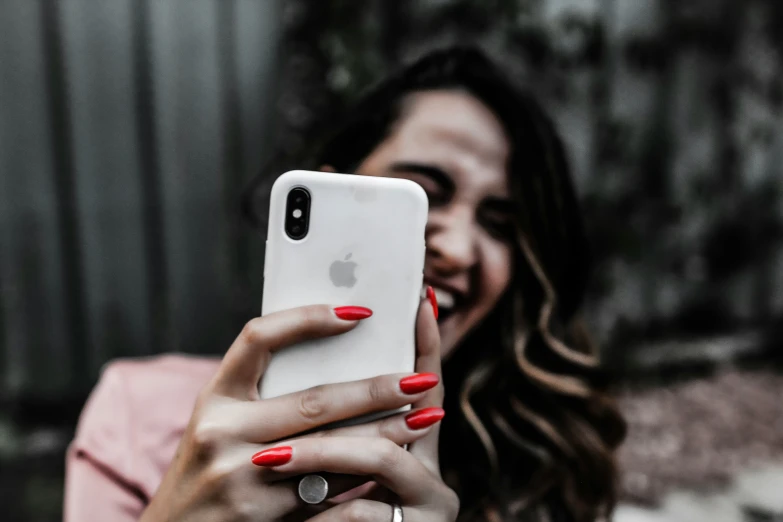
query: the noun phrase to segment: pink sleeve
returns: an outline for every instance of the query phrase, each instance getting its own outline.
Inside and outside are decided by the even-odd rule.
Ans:
[[[129,522],[138,520],[146,504],[146,499],[134,468],[135,455],[133,426],[130,407],[120,365],[109,365],[83,410],[75,438],[67,453],[64,516],[64,522]]]
[[[66,486],[64,517],[64,522],[97,522],[101,521],[124,522],[136,522],[140,517],[146,503],[121,479],[113,476],[98,463],[92,461],[89,457],[70,450],[67,461]]]

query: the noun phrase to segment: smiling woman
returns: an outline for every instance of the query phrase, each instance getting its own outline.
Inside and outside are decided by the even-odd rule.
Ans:
[[[458,491],[462,502],[462,519],[504,516],[514,520],[522,518],[591,521],[609,513],[615,498],[616,473],[614,451],[624,437],[625,425],[606,389],[596,352],[578,316],[590,270],[588,245],[562,142],[549,118],[529,94],[513,85],[483,53],[471,48],[453,48],[435,52],[381,82],[362,99],[314,153],[313,163],[327,170],[412,179],[424,187],[430,201],[425,282],[433,287],[440,307],[439,323],[446,384],[446,410],[461,414],[446,416],[440,442],[442,468],[448,483]],[[261,200],[250,189],[248,202]],[[252,213],[264,216],[262,205]]]
[[[175,361],[177,380],[171,379],[172,359],[140,363],[131,371],[149,375],[143,387],[125,389],[129,368],[110,367],[85,410],[69,461],[68,520],[87,520],[85,513],[101,513],[103,519],[153,522],[179,520],[390,520],[401,516],[408,522],[478,520],[591,522],[610,515],[615,499],[616,472],[613,452],[624,436],[624,424],[607,393],[595,352],[579,323],[579,312],[589,270],[586,239],[563,148],[551,122],[530,96],[514,87],[486,57],[476,50],[459,48],[433,52],[380,83],[361,100],[316,152],[314,165],[324,170],[409,179],[421,185],[429,197],[425,280],[429,302],[421,305],[417,322],[417,375],[388,375],[365,381],[332,385],[262,401],[254,390],[270,353],[301,340],[347,332],[363,319],[347,318],[323,305],[275,313],[250,321],[220,362]],[[303,507],[292,477],[315,472],[330,472],[329,484],[339,503]],[[328,431],[317,437],[292,437],[297,433],[338,420],[409,404],[415,411],[364,425]],[[257,217],[267,213],[253,205],[262,189],[251,186],[245,207]]]

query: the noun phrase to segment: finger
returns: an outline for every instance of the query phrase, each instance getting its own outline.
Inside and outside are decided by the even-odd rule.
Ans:
[[[433,373],[439,376],[442,374],[441,363],[440,337],[437,322],[432,309],[438,305],[434,301],[434,294],[428,290],[428,298],[421,303],[417,320],[417,350],[416,371]],[[408,447],[409,451],[434,473],[440,476],[438,453],[438,445],[440,425],[439,423],[424,436],[417,440]],[[414,408],[442,408],[444,397],[444,387],[442,383],[412,404]]]
[[[287,458],[280,459],[281,448],[271,448],[253,456],[253,464],[272,467],[275,472],[297,475],[318,472],[325,472],[372,477],[375,481],[397,494],[406,503],[423,505],[435,490],[438,479],[416,458],[402,448],[387,439],[373,438],[362,439],[350,437],[322,437],[320,438],[305,438],[291,441],[289,446],[282,449]]]
[[[399,446],[404,446],[426,435],[443,416],[443,410],[433,412],[429,409],[422,409],[399,415],[371,423],[332,430],[326,430],[307,435],[306,438],[317,438],[330,437],[343,438],[350,437],[358,439],[373,438],[384,438]],[[267,474],[266,481],[271,482],[288,480],[292,477],[292,473],[284,473],[275,468],[273,473]],[[279,442],[276,446],[289,444],[298,439]]]
[[[271,353],[290,345],[313,339],[337,335],[353,329],[360,321],[340,319],[334,312],[334,308],[326,305],[312,305],[274,313],[254,319],[247,323],[224,357],[219,369],[211,384],[211,391],[233,397],[244,399],[257,399],[257,385],[268,364]]]
[[[318,432],[317,436],[347,437],[366,438],[371,437],[387,439],[400,446],[412,443],[427,435],[435,424],[443,418],[444,413],[442,409],[423,408],[385,418],[381,420],[365,424]]]
[[[437,322],[433,313],[433,307],[438,306],[428,299],[422,301],[419,308],[416,325],[416,359],[415,368],[418,373],[434,373],[440,377],[442,373],[440,336]],[[428,394],[422,404],[424,406],[437,406],[442,405],[443,397],[443,386]]]
[[[392,520],[392,509],[391,505],[373,500],[361,499],[355,499],[330,508],[314,517],[309,519],[310,522],[342,522],[347,520],[361,522],[388,522]]]
[[[363,380],[319,386],[302,391],[260,401],[234,403],[229,411],[220,412],[224,417],[231,416],[241,439],[250,442],[261,443],[278,440],[332,423],[376,412],[393,411],[421,399],[430,388],[436,387],[440,379],[433,374],[390,374]]]

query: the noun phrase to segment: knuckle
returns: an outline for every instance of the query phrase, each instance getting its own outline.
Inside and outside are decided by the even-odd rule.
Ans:
[[[224,431],[216,423],[208,421],[201,421],[195,427],[192,434],[192,442],[197,455],[203,458],[212,458],[216,452],[224,435]]]
[[[394,425],[393,423],[397,418],[393,417],[389,419],[385,419],[381,421],[376,424],[376,436],[383,439],[395,440],[396,441]]]
[[[233,473],[233,469],[227,465],[216,462],[202,470],[201,476],[201,486],[200,490],[207,494],[215,494],[230,491],[230,483]]]
[[[298,406],[299,414],[306,420],[313,423],[317,423],[323,416],[327,409],[327,403],[323,386],[316,386],[300,393],[299,397]]]
[[[259,519],[259,508],[257,499],[247,498],[240,499],[232,499],[230,503],[230,514],[226,519],[239,522],[250,522]]]
[[[373,520],[373,510],[371,506],[368,502],[361,500],[355,500],[346,504],[342,519],[348,522],[367,522]]]
[[[376,435],[378,438],[390,441],[395,446],[399,446],[403,444],[408,444],[416,440],[416,437],[411,437],[411,431],[403,428],[403,424],[400,416],[396,415],[382,420],[377,424],[376,431]]]
[[[371,403],[378,403],[383,402],[384,398],[384,387],[385,389],[383,378],[377,377],[370,380],[367,387],[367,391],[368,397]]]
[[[324,441],[318,441],[311,445],[307,449],[307,460],[313,463],[315,468],[320,468],[324,467],[327,461],[326,457],[327,453]],[[301,452],[301,446],[300,449]]]
[[[299,309],[300,319],[301,322],[306,325],[312,325],[318,322],[318,318],[317,309],[312,306],[306,306]]]
[[[387,439],[381,439],[376,443],[378,444],[377,455],[379,469],[393,469],[398,466],[402,457],[401,453],[403,450],[395,443]]]
[[[242,331],[242,337],[248,344],[255,345],[263,345],[267,339],[262,318],[254,318],[246,323]]]

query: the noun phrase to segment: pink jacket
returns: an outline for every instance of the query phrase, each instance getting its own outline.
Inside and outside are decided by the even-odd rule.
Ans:
[[[107,367],[82,412],[75,437],[67,453],[64,522],[129,522],[138,520],[147,503],[159,486],[163,476],[173,457],[180,438],[188,422],[198,393],[217,369],[220,360],[170,355],[139,360],[125,360],[112,363]]]

